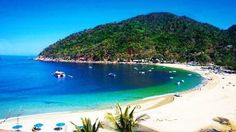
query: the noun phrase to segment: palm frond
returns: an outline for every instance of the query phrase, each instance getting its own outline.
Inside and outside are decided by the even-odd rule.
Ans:
[[[141,115],[137,117],[136,116],[135,122],[138,122],[146,120],[150,118],[148,115],[144,114],[142,115]]]
[[[135,110],[137,107],[135,106],[129,114],[129,117],[132,118],[134,117],[133,114]]]
[[[116,117],[111,113],[107,113],[105,117],[109,122],[110,120],[110,124],[111,122],[114,127],[115,125],[115,128],[120,129],[120,126],[118,122],[117,121]]]
[[[92,130],[93,132],[97,132],[99,128],[103,128],[103,127],[100,121],[99,122],[97,118],[95,122],[93,125]]]
[[[76,130],[76,132],[82,132],[81,128],[79,126],[72,122],[70,122],[71,124],[75,126]]]
[[[125,110],[124,115],[127,116],[130,108],[130,106],[128,105]]]

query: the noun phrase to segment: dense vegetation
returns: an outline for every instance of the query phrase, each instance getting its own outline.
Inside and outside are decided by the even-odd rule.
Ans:
[[[234,25],[227,30],[221,30],[218,28],[205,23],[201,23],[184,16],[178,16],[168,13],[152,13],[147,15],[142,15],[116,23],[112,23],[98,26],[94,28],[75,33],[51,45],[42,52],[40,54],[41,56],[51,58],[72,59],[76,60],[82,57],[88,60],[99,61],[97,60],[122,61],[129,61],[134,59],[157,58],[160,60],[184,62],[195,61],[204,64],[209,62],[230,67],[236,69],[236,25]]]

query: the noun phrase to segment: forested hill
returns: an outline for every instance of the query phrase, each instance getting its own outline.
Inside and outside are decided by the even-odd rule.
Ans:
[[[223,30],[206,23],[201,23],[184,16],[179,16],[169,13],[150,13],[152,14],[138,16],[116,23],[111,23],[97,26],[97,27],[72,34],[65,38],[56,42],[48,47],[39,54],[40,58],[44,58],[72,60],[77,60],[82,58],[86,60],[99,61],[107,60],[112,61],[130,61],[135,59],[154,58],[158,58],[159,60],[183,62],[194,61],[204,64],[210,62],[221,65],[228,66],[232,68],[236,68],[236,25],[234,25],[227,30]]]

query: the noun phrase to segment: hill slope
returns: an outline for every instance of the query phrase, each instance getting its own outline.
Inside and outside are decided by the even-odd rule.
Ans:
[[[179,16],[169,13],[153,13],[146,15],[142,15],[125,20],[118,23],[112,23],[98,26],[92,29],[85,30],[77,33],[72,34],[65,38],[56,42],[48,47],[38,55],[42,58],[58,58],[70,60],[76,60],[83,57],[86,60],[91,60],[96,61],[101,60],[108,60],[112,61],[121,60],[127,60],[147,58],[157,58],[161,60],[185,62],[190,61],[196,61],[203,64],[209,62],[231,67],[236,69],[236,59],[235,55],[236,49],[236,27],[235,25],[226,30],[221,30],[218,28],[208,24],[199,22],[184,16]]]

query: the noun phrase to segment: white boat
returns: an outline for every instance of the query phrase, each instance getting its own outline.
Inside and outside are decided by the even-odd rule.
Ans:
[[[188,74],[188,76],[192,76],[192,74]]]
[[[108,73],[108,75],[106,76],[111,77],[116,77],[117,75],[113,73]]]
[[[58,78],[64,78],[66,76],[64,72],[60,71],[56,71],[55,73],[54,71],[54,76]]]
[[[94,67],[90,66],[87,68],[91,69]]]
[[[177,82],[177,85],[180,85],[180,82]]]
[[[168,78],[173,79],[175,77],[170,77]]]
[[[71,75],[67,75],[68,77],[73,78],[73,76]]]
[[[145,72],[141,71],[142,72],[138,72],[141,74],[145,74]]]
[[[184,80],[181,80],[182,83],[184,83]]]

